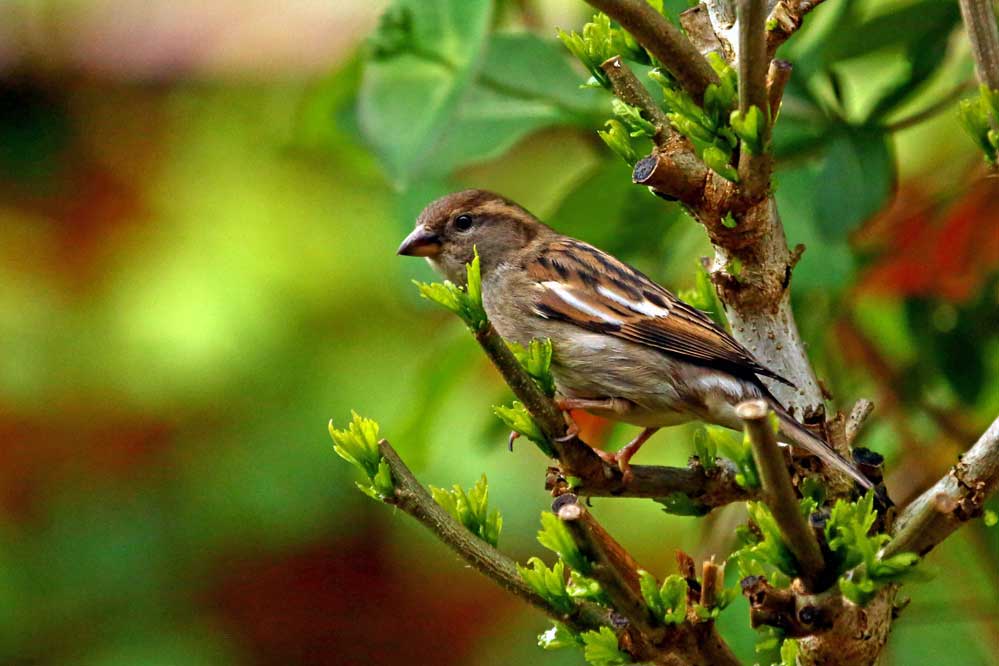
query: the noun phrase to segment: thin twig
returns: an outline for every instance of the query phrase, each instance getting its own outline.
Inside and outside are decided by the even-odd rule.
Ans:
[[[991,90],[999,90],[999,34],[992,0],[960,0],[961,15],[967,31],[979,81]]]
[[[585,0],[593,7],[605,13],[619,23],[668,70],[697,103],[702,103],[705,91],[708,85],[719,81],[718,77],[707,61],[684,34],[644,0]]]
[[[598,582],[610,601],[613,608],[627,620],[651,646],[660,642],[665,634],[665,626],[655,621],[640,591],[638,565],[629,553],[593,518],[592,514],[571,495],[565,495],[557,499],[553,508],[574,539],[582,554],[593,566],[588,575]]]
[[[799,29],[806,14],[825,0],[777,0],[767,19],[767,25],[774,26],[766,33],[767,50],[768,56],[772,58],[778,47],[782,44],[795,32]]]
[[[928,552],[966,522],[982,514],[985,501],[999,488],[999,418],[997,418],[975,444],[943,478],[908,505],[896,521],[894,528],[895,537],[885,548],[882,557],[910,551],[922,555]]]
[[[851,446],[868,418],[874,409],[874,403],[867,399],[861,398],[855,403],[850,412],[845,427],[845,432],[847,444]]]
[[[779,112],[785,87],[789,80],[792,72],[792,63],[780,59],[771,61],[767,75],[767,83],[766,81],[768,103],[770,112],[770,123],[773,124],[776,119]]]
[[[771,161],[767,151],[770,135],[770,114],[768,110],[768,94],[766,82],[769,65],[769,59],[767,55],[765,27],[767,0],[738,0],[739,30],[739,110],[744,117],[753,106],[764,116],[760,153],[754,153],[744,147],[740,155],[739,174],[744,192],[751,203],[759,201],[766,193],[769,186]]]
[[[620,56],[615,56],[602,63],[601,68],[607,75],[611,83],[615,95],[624,102],[639,109],[643,114],[656,128],[655,144],[662,145],[671,134],[670,123],[665,113],[652,97],[648,90],[637,78]]]
[[[517,570],[513,560],[470,532],[437,504],[404,463],[386,439],[379,442],[379,449],[391,471],[395,492],[386,502],[395,506],[413,517],[431,531],[470,565],[509,591],[553,618],[578,632],[597,628],[610,623],[607,611],[592,603],[578,603],[575,612],[566,615],[557,611],[523,581]]]
[[[793,489],[788,471],[777,443],[776,435],[769,419],[770,409],[764,400],[751,400],[739,404],[736,409],[737,416],[743,421],[753,447],[754,459],[760,473],[764,499],[782,532],[786,543],[797,561],[800,576],[809,590],[814,589],[824,570],[824,563],[821,551],[814,534],[801,513],[798,500]]]

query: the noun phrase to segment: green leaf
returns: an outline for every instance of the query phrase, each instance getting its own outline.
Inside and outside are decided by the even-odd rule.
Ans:
[[[494,547],[497,546],[503,522],[500,512],[495,509],[489,514],[488,507],[488,483],[484,473],[479,480],[467,493],[457,483],[449,490],[430,486],[431,493],[435,501],[446,510],[468,530]]]
[[[459,100],[474,76],[475,67],[483,51],[492,14],[492,2],[468,2],[464,0],[395,0],[388,11],[390,17],[376,34],[372,57],[365,66],[358,102],[360,128],[393,177],[406,183],[428,165],[432,146],[448,126]]]
[[[488,318],[482,305],[481,288],[480,259],[476,249],[471,264],[466,264],[466,287],[460,287],[447,280],[441,283],[423,283],[414,281],[420,292],[421,296],[438,304],[459,316],[473,332],[480,331],[488,325]]]
[[[877,129],[845,126],[830,136],[822,167],[817,179],[818,188],[813,195],[816,219],[820,235],[829,241],[843,239],[856,227],[882,209],[894,185],[894,161],[884,133]]]
[[[586,631],[581,637],[584,644],[584,657],[591,666],[619,666],[630,663],[630,657],[618,648],[618,637],[609,627],[603,626],[597,631]]]
[[[586,600],[605,605],[609,605],[609,600],[598,582],[582,575],[577,571],[571,571],[566,588],[571,598]]]
[[[626,128],[620,121],[611,119],[605,123],[606,130],[597,130],[598,135],[610,149],[627,163],[633,167],[638,160],[638,156],[632,145],[630,136]]]
[[[798,648],[798,644],[796,640],[792,639],[786,639],[782,642],[780,650],[781,666],[797,666]]]
[[[745,435],[720,426],[708,425],[703,425],[704,436],[713,442],[715,449],[720,452],[722,456],[733,461],[738,469],[735,479],[738,484],[745,488],[758,488],[760,482],[752,452],[752,447]]]
[[[630,136],[635,137],[653,137],[656,133],[656,129],[654,125],[643,117],[639,109],[624,102],[617,98],[612,99],[612,109],[614,113],[629,130]]]
[[[638,573],[641,593],[650,611],[655,618],[662,618],[665,614],[665,610],[660,595],[658,582],[652,574],[644,570],[639,570]]]
[[[763,141],[766,129],[766,117],[763,111],[757,106],[751,106],[744,115],[738,110],[731,111],[730,123],[733,130],[752,154],[758,155],[763,153],[766,147]]]
[[[687,600],[687,583],[680,575],[672,574],[665,579],[660,589],[659,594],[664,610],[663,621],[667,624],[677,625],[684,622],[686,616]]]
[[[560,559],[549,569],[540,558],[533,557],[528,560],[528,567],[517,564],[517,570],[521,577],[537,594],[543,598],[554,608],[561,613],[571,613],[577,605],[570,596],[566,586],[564,565]]]
[[[361,417],[356,412],[352,412],[352,420],[344,430],[335,429],[332,420],[328,424],[329,433],[334,443],[334,451],[343,459],[359,468],[368,479],[368,484],[356,483],[359,489],[373,499],[385,500],[394,494],[394,486],[389,466],[381,454],[378,445],[379,426],[375,421]]]
[[[553,513],[545,512],[541,514],[542,529],[537,533],[537,539],[541,545],[556,553],[562,560],[574,570],[585,576],[590,574],[592,567],[591,563],[583,556],[568,530],[559,518]]]
[[[492,407],[493,412],[507,427],[534,442],[543,453],[550,457],[554,457],[555,451],[547,437],[533,419],[523,404],[518,401],[513,401],[510,407],[498,405]]]
[[[549,397],[554,396],[556,388],[553,375],[550,370],[553,350],[550,338],[532,339],[526,348],[514,342],[507,341],[507,344],[520,364],[538,385]]]
[[[709,145],[703,149],[701,156],[706,165],[723,177],[732,182],[739,182],[737,170],[730,163],[731,157],[731,153],[726,151],[719,147],[714,145]]]
[[[609,100],[607,95],[587,89],[581,89],[578,83],[578,74],[565,52],[556,41],[543,38],[528,32],[494,34],[487,47],[481,70],[481,76],[484,83],[509,92],[512,97],[542,102],[558,110],[566,120],[593,125],[590,120],[609,111]]]
[[[538,646],[545,650],[552,650],[570,647],[583,647],[583,640],[576,634],[560,623],[554,623],[551,628],[538,636]]]
[[[647,62],[648,58],[646,54],[624,30],[613,25],[607,15],[598,12],[582,29],[581,34],[574,32],[568,33],[558,28],[557,36],[571,53],[580,61],[589,72],[596,86],[611,89],[610,81],[599,65],[615,55],[641,62]]]
[[[686,494],[680,491],[675,491],[664,497],[653,500],[662,505],[664,512],[672,515],[685,516],[703,516],[710,512],[711,507],[695,501]]]

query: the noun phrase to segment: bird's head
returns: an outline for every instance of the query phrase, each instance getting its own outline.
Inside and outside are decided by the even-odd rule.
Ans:
[[[499,195],[483,190],[466,190],[442,197],[430,203],[418,217],[414,231],[404,240],[398,251],[400,255],[426,257],[434,268],[446,278],[458,284],[465,283],[465,264],[471,263],[476,249],[480,257],[481,273],[486,275],[499,264],[531,242],[544,227],[534,216],[515,203]]]

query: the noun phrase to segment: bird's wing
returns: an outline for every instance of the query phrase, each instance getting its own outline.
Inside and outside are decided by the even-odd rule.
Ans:
[[[610,335],[740,375],[750,373],[770,377],[789,384],[787,380],[763,366],[739,343],[701,311],[687,304],[637,270],[586,243],[563,237],[546,244],[528,268],[529,276],[536,281],[538,291],[534,307],[538,316],[571,323],[585,329]]]

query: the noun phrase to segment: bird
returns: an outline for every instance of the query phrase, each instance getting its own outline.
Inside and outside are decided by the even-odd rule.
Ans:
[[[551,368],[556,387],[556,403],[562,411],[578,410],[643,428],[640,434],[616,453],[594,449],[605,461],[618,465],[626,480],[631,477],[630,460],[658,429],[695,420],[742,430],[735,407],[743,401],[763,398],[778,417],[780,437],[871,489],[873,483],[822,439],[808,431],[774,396],[763,380],[793,384],[766,366],[704,312],[688,304],[630,265],[583,241],[556,232],[514,201],[487,190],[471,189],[448,194],[427,204],[398,250],[399,255],[425,258],[438,273],[458,286],[466,283],[466,266],[479,254],[482,305],[495,330],[506,339],[525,346],[534,338],[550,338],[553,350]]]

